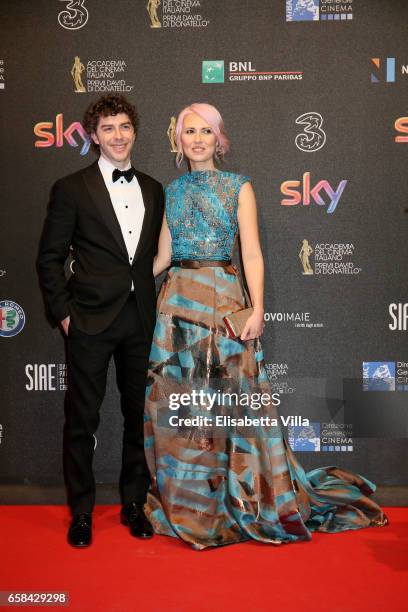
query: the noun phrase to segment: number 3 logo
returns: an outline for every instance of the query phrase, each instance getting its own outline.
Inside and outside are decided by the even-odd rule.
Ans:
[[[303,132],[297,135],[295,141],[296,146],[302,151],[307,152],[314,152],[322,148],[326,141],[326,134],[322,128],[323,120],[322,116],[316,112],[308,112],[303,114],[296,119],[296,124],[304,126]]]

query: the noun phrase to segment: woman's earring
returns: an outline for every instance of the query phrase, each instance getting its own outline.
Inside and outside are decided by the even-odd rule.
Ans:
[[[222,148],[218,142],[217,142],[215,150],[215,154],[214,156],[217,161],[220,161],[222,154]]]
[[[183,160],[183,151],[178,150],[177,154],[176,155],[176,164],[179,168]]]

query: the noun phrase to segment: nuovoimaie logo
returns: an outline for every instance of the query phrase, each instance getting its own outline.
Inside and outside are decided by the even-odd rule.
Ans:
[[[402,64],[394,57],[388,57],[384,59],[379,57],[371,58],[371,71],[370,75],[371,83],[375,84],[384,83],[396,83],[396,81],[407,76],[408,74],[408,64]]]
[[[2,300],[0,303],[0,337],[10,337],[15,336],[21,332],[25,324],[25,314],[20,305],[11,300]]]
[[[306,426],[288,426],[288,438],[290,446],[293,451],[314,452],[320,452],[320,423],[313,422]]]
[[[363,391],[395,391],[395,375],[396,371],[395,362],[363,362]]]
[[[214,60],[210,61],[206,60],[202,62],[202,83],[224,83],[224,60]]]
[[[388,83],[394,83],[396,79],[396,57],[387,57],[385,64],[385,81]],[[383,74],[382,74],[384,62],[382,62],[381,58],[372,58],[371,61],[376,68],[376,72],[371,72],[371,83],[378,83],[383,80]]]

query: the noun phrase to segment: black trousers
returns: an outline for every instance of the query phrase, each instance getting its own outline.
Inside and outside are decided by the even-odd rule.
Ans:
[[[87,334],[70,325],[67,342],[67,364],[68,386],[65,404],[65,420],[63,442],[63,454],[64,474],[68,497],[68,503],[73,513],[92,512],[95,501],[95,481],[92,466],[94,451],[94,436],[99,424],[99,410],[105,395],[108,367],[112,355],[115,363],[117,384],[121,395],[121,408],[124,420],[122,463],[120,482],[121,499],[123,504],[134,502],[141,504],[145,502],[150,479],[144,453],[143,420],[146,379],[150,346],[141,323],[134,294],[131,293],[120,314],[107,329],[96,335]]]

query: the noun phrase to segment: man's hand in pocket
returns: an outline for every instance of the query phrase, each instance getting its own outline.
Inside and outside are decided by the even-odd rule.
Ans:
[[[70,315],[60,322],[63,329],[66,336],[68,336],[68,332],[70,323]]]

